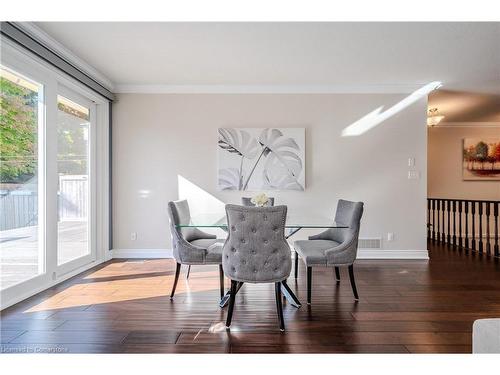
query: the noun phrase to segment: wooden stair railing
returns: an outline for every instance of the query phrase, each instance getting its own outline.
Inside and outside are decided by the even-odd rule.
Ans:
[[[427,198],[427,234],[428,240],[446,244],[467,251],[476,251],[480,254],[484,254],[488,256],[500,257],[499,240],[499,221],[500,201],[480,200],[450,199],[444,198]]]

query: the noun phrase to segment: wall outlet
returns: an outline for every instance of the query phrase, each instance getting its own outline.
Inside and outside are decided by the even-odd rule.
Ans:
[[[132,241],[135,241],[137,238],[137,233],[135,232],[131,232],[131,236],[130,237]]]
[[[387,234],[387,241],[393,241],[394,239],[394,233],[390,232],[388,233]]]

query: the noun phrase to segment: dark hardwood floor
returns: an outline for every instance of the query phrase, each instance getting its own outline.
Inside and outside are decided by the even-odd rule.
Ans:
[[[219,290],[217,266],[193,266],[189,280],[181,276],[174,301],[170,301],[169,294],[175,269],[173,260],[112,260],[1,312],[1,353],[26,352],[145,353],[470,353],[472,324],[476,318],[500,317],[500,266],[496,260],[430,244],[430,261],[393,261],[383,260],[357,261],[355,270],[360,299],[358,303],[354,302],[346,269],[341,269],[341,283],[335,284],[333,269],[315,269],[313,275],[313,294],[311,307],[306,305],[305,268],[301,262],[298,283],[291,277],[288,283],[304,304],[300,309],[284,304],[286,332],[280,334],[275,310],[274,285],[245,285],[237,296],[231,331],[225,331],[224,322],[226,310],[218,307]]]

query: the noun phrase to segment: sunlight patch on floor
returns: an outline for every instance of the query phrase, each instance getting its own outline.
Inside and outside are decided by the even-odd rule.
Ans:
[[[117,275],[116,266],[112,264],[87,276],[83,280],[96,279],[92,282],[72,285],[23,312],[30,313],[51,310],[56,310],[74,308],[98,304],[114,303],[154,298],[158,298],[160,302],[169,302],[169,298],[174,279],[174,271],[167,271],[168,275],[147,276],[147,273],[163,273],[159,267],[153,270],[138,273],[137,268],[133,271],[123,272]],[[208,292],[218,293],[219,289],[218,270],[207,272],[191,272],[189,280],[185,280],[185,275],[180,276],[175,295],[178,299],[185,297],[189,297],[193,294]],[[108,273],[107,267],[114,268],[112,275]],[[100,280],[106,277],[110,279],[100,281]],[[146,275],[140,277],[137,275]]]

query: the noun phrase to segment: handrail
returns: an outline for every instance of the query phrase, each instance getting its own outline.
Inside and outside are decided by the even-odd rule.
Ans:
[[[455,248],[476,251],[481,254],[485,254],[488,256],[500,257],[499,240],[499,221],[500,201],[492,200],[477,200],[461,199],[439,198],[427,198],[427,234],[428,240],[449,245]]]
[[[483,202],[496,203],[500,203],[500,201],[498,200],[487,200],[469,199],[450,198],[433,198],[429,197],[426,199],[431,200],[448,200],[466,202],[464,201],[471,202]]]

